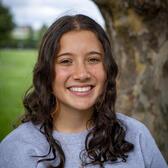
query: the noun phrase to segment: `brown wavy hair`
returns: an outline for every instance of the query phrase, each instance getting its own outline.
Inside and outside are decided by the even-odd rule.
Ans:
[[[125,140],[126,129],[122,122],[116,117],[115,109],[116,95],[116,79],[118,72],[118,68],[116,63],[112,55],[112,51],[111,47],[110,42],[105,32],[101,26],[89,17],[84,15],[79,14],[72,16],[68,15],[61,17],[52,24],[47,31],[44,36],[41,43],[40,47],[37,61],[34,68],[33,75],[33,84],[31,88],[26,92],[23,102],[25,109],[25,113],[23,118],[22,123],[30,121],[35,125],[40,124],[41,126],[40,130],[46,138],[49,144],[50,148],[47,154],[43,156],[36,156],[41,158],[38,162],[54,160],[54,159],[59,158],[60,162],[57,168],[64,168],[65,162],[65,156],[60,144],[58,140],[54,139],[52,135],[53,129],[53,121],[52,114],[58,105],[55,97],[52,93],[52,83],[55,77],[54,70],[55,65],[54,60],[60,48],[60,39],[66,32],[84,30],[88,30],[94,33],[103,46],[104,52],[104,64],[107,77],[104,90],[102,94],[94,106],[93,113],[90,122],[94,123],[94,127],[88,133],[85,140],[85,150],[81,151],[80,156],[83,165],[94,164],[98,164],[101,168],[105,162],[110,161],[113,163],[122,158],[122,161],[126,161],[128,155],[126,153],[132,150],[134,145]],[[49,153],[53,153],[53,157],[49,158]],[[88,163],[86,158],[87,156],[90,160]]]

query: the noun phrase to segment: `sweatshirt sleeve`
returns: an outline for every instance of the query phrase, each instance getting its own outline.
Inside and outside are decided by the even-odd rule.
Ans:
[[[7,140],[0,142],[0,168],[33,168],[37,168],[37,158],[33,157],[32,156],[32,155],[36,155],[35,152],[35,151],[31,145],[18,141],[5,141]]]
[[[142,152],[141,150],[144,159],[145,165],[146,168],[168,168],[167,164],[162,155],[158,147],[157,146],[155,141],[148,129],[144,126],[142,130],[141,130],[142,132],[140,136],[140,142],[141,148]]]

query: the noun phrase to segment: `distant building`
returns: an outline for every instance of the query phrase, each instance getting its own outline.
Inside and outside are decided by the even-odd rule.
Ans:
[[[30,34],[30,33],[32,29],[30,26],[17,26],[17,28],[16,26],[12,32],[12,37],[15,39],[23,40],[29,38]]]

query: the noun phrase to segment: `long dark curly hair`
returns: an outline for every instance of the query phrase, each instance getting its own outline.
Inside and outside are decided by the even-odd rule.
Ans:
[[[125,140],[126,131],[125,127],[119,119],[117,119],[115,111],[116,93],[116,79],[118,71],[117,65],[112,55],[111,46],[108,38],[103,28],[92,19],[84,15],[78,14],[72,16],[67,15],[60,18],[53,23],[45,34],[42,40],[40,47],[37,61],[34,68],[33,75],[33,84],[31,88],[26,92],[23,102],[25,109],[25,113],[23,118],[22,123],[30,121],[35,125],[40,124],[41,128],[40,130],[46,138],[49,144],[50,148],[48,152],[43,156],[38,156],[43,158],[37,162],[55,160],[53,159],[59,158],[60,161],[56,168],[64,168],[65,162],[65,156],[60,144],[58,140],[54,139],[52,135],[53,131],[53,121],[52,114],[57,107],[58,106],[56,98],[52,93],[52,83],[55,77],[54,70],[55,65],[54,60],[60,48],[60,38],[67,32],[73,31],[88,30],[94,33],[103,46],[104,52],[104,64],[107,77],[105,84],[104,90],[102,94],[98,99],[94,107],[92,116],[90,120],[94,125],[93,129],[90,129],[86,137],[85,144],[85,150],[81,151],[80,156],[83,165],[94,164],[98,164],[101,168],[105,162],[109,161],[113,163],[119,159],[125,162],[128,156],[127,153],[132,150],[134,146],[130,143]],[[53,153],[53,157],[49,158],[49,153]],[[86,155],[90,161],[87,163]]]

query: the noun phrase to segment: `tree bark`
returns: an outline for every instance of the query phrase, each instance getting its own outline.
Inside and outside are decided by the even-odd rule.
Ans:
[[[99,8],[105,21],[106,30],[111,40],[113,53],[120,70],[118,81],[118,90],[117,111],[120,111],[140,120],[149,128],[156,140],[159,147],[168,162],[168,142],[167,144],[168,136],[168,0],[156,0],[158,1],[145,0],[92,0]]]

